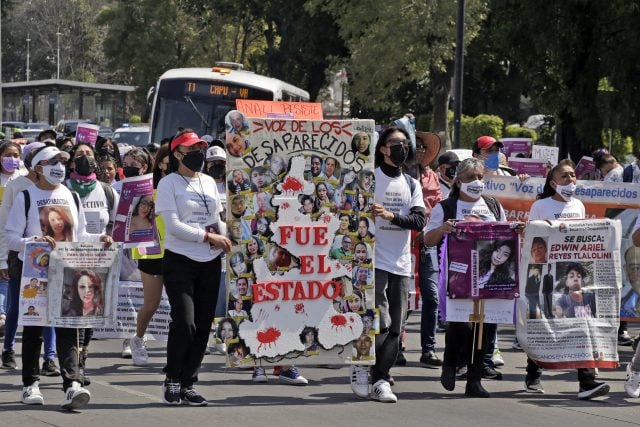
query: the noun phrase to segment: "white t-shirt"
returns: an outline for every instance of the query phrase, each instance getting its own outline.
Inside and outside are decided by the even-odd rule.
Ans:
[[[110,220],[114,222],[120,195],[115,191],[113,191],[114,196],[113,209],[109,213],[109,204],[103,186],[97,181],[95,189],[85,196],[80,198],[85,213],[86,229],[87,233],[100,234],[106,234],[106,227]]]
[[[71,191],[62,185],[53,190],[40,190],[35,184],[28,188],[30,196],[30,208],[28,214],[28,221],[24,211],[25,205],[24,193],[18,193],[14,200],[5,228],[7,241],[9,249],[19,252],[19,258],[22,259],[22,253],[26,242],[33,241],[35,237],[46,235],[56,237],[57,231],[65,237],[59,241],[88,242],[96,242],[100,240],[100,234],[90,234],[86,232],[85,216],[82,206],[77,206]],[[41,215],[43,225],[41,228]],[[58,224],[62,230],[58,230]]]
[[[603,181],[606,182],[623,182],[623,174],[624,170],[623,166],[619,165],[617,167],[610,170],[604,178]]]
[[[375,268],[384,270],[398,275],[411,276],[410,230],[401,228],[379,217],[376,220]],[[379,168],[375,168],[375,174],[376,184],[374,198],[375,202],[383,205],[386,210],[402,215],[407,215],[412,207],[420,207],[425,208],[420,185],[415,179],[415,189],[413,195],[403,174],[397,177],[388,177]]]
[[[573,219],[583,219],[586,217],[584,204],[578,199],[574,197],[568,202],[557,201],[551,197],[547,197],[547,198],[536,200],[533,204],[530,210],[528,219],[529,221],[538,220],[550,220]]]
[[[16,169],[12,174],[8,174],[0,173],[0,187],[6,187],[7,184],[11,181],[23,175],[22,174],[20,170],[21,169]]]
[[[506,221],[506,215],[501,205],[499,206],[500,218],[496,218],[487,205],[482,197],[473,202],[468,202],[458,199],[457,203],[456,220],[463,220],[500,221]],[[444,219],[444,212],[441,204],[437,204],[432,210],[430,220],[425,229],[425,233],[442,226]]]
[[[221,253],[221,249],[211,249],[208,242],[203,242],[205,231],[220,233],[220,219],[221,203],[215,181],[209,175],[199,174],[191,178],[185,177],[177,173],[171,173],[160,180],[157,189],[156,213],[162,216],[165,223],[165,249],[185,256],[197,262],[205,262],[213,260]],[[190,241],[182,239],[171,232],[171,226],[169,218],[171,213],[177,214],[178,220],[184,228],[193,232],[194,239]]]
[[[30,179],[25,176],[19,176],[19,177],[9,182],[4,190],[2,198],[2,204],[0,207],[0,230],[4,230],[11,208],[13,205],[16,194],[30,187],[33,183]],[[9,250],[7,245],[5,233],[0,233],[0,269],[4,269],[8,268],[7,262]]]

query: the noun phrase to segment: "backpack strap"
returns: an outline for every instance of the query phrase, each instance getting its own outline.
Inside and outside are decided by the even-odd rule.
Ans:
[[[28,190],[26,189],[22,191],[23,197],[24,195],[24,200],[25,216],[28,223],[28,215],[30,208],[31,202],[30,198],[30,194]]]
[[[458,198],[456,197],[449,197],[446,199],[441,201],[440,203],[442,207],[444,216],[443,217],[443,223],[450,219],[455,219],[456,217],[457,204]]]
[[[414,180],[411,176],[404,172],[403,171],[403,175],[410,189],[411,194],[411,198],[413,198],[413,194],[415,190],[416,184]]]
[[[80,198],[78,193],[70,190],[72,194],[74,201],[76,205],[78,215],[79,215],[80,209]]]
[[[489,209],[495,217],[496,221],[500,221],[500,210],[498,202],[494,197],[482,195],[482,197],[487,205]]]
[[[107,200],[108,208],[108,212],[109,220],[106,226],[106,231],[105,229],[107,235],[111,235],[113,229],[114,221],[111,217],[114,207],[115,201],[115,197],[113,188],[107,184],[101,181],[99,181],[104,191]]]

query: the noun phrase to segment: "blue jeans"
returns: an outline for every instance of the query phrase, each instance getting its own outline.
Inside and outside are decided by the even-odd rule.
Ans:
[[[0,315],[5,314],[6,316],[6,301],[8,290],[8,281],[0,279]]]
[[[20,277],[10,277],[8,284],[6,318],[3,351],[13,350],[18,325],[19,305]],[[44,356],[45,360],[53,360],[56,356],[56,341],[55,328],[51,327],[43,327],[44,349]]]
[[[435,351],[439,299],[438,290],[439,270],[437,260],[437,255],[435,247],[423,249],[427,256],[421,256],[421,261],[419,264],[419,283],[422,301],[421,322],[421,329],[420,334],[422,353],[427,353],[431,351]]]

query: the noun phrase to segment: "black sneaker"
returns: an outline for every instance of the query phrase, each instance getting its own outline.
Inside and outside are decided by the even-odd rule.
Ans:
[[[180,382],[173,382],[168,378],[164,380],[163,389],[163,395],[162,400],[164,404],[176,406],[181,404]]]
[[[445,389],[449,391],[453,391],[455,387],[455,383],[457,376],[456,368],[452,366],[446,366],[446,365],[442,367],[441,380],[440,378],[441,383]]]
[[[442,362],[435,353],[434,351],[430,351],[426,353],[423,353],[420,359],[420,366],[432,369],[436,369],[442,366]]]
[[[180,393],[180,397],[183,403],[186,403],[191,406],[204,406],[208,405],[208,401],[201,395],[191,386],[186,388],[181,389]]]
[[[407,360],[404,355],[402,351],[399,351],[396,359],[395,364],[397,366],[406,366],[407,362]]]
[[[42,365],[41,374],[44,376],[54,377],[62,375],[61,374],[61,372],[53,359],[49,359],[51,360],[45,360]]]
[[[482,374],[482,378],[487,379],[498,380],[502,380],[502,373],[490,366],[484,366]]]
[[[528,374],[525,379],[525,387],[526,385],[525,391],[528,393],[534,393],[543,394],[544,392],[541,382],[539,378],[530,377]]]
[[[623,333],[619,334],[618,337],[618,345],[623,346],[631,346],[633,342],[633,338],[629,335],[627,331],[623,331]]]
[[[594,398],[603,396],[609,393],[610,389],[609,385],[603,382],[590,381],[590,382],[580,383],[578,398],[582,400],[586,400]]]
[[[7,350],[2,352],[2,367],[6,369],[16,369],[17,366],[15,358],[15,354],[13,350]]]

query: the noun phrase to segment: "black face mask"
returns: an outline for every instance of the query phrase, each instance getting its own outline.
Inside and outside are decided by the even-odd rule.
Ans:
[[[124,166],[123,169],[123,173],[126,178],[138,176],[140,175],[140,170],[141,168],[133,166]]]
[[[219,179],[223,177],[225,172],[225,165],[220,164],[216,164],[208,168],[208,173],[211,177],[215,179]]]
[[[193,152],[183,153],[182,164],[193,172],[197,172],[201,171],[205,160],[205,154],[201,151],[191,151]]]
[[[407,154],[408,154],[403,145],[398,144],[390,146],[390,154],[389,156],[391,160],[397,167],[401,167],[407,159]]]
[[[77,157],[74,161],[75,168],[75,172],[83,176],[88,176],[95,172],[96,168],[95,160],[91,157],[84,155],[83,156]]]
[[[445,169],[445,176],[450,179],[454,179],[456,170],[456,168],[452,167],[450,167]]]

